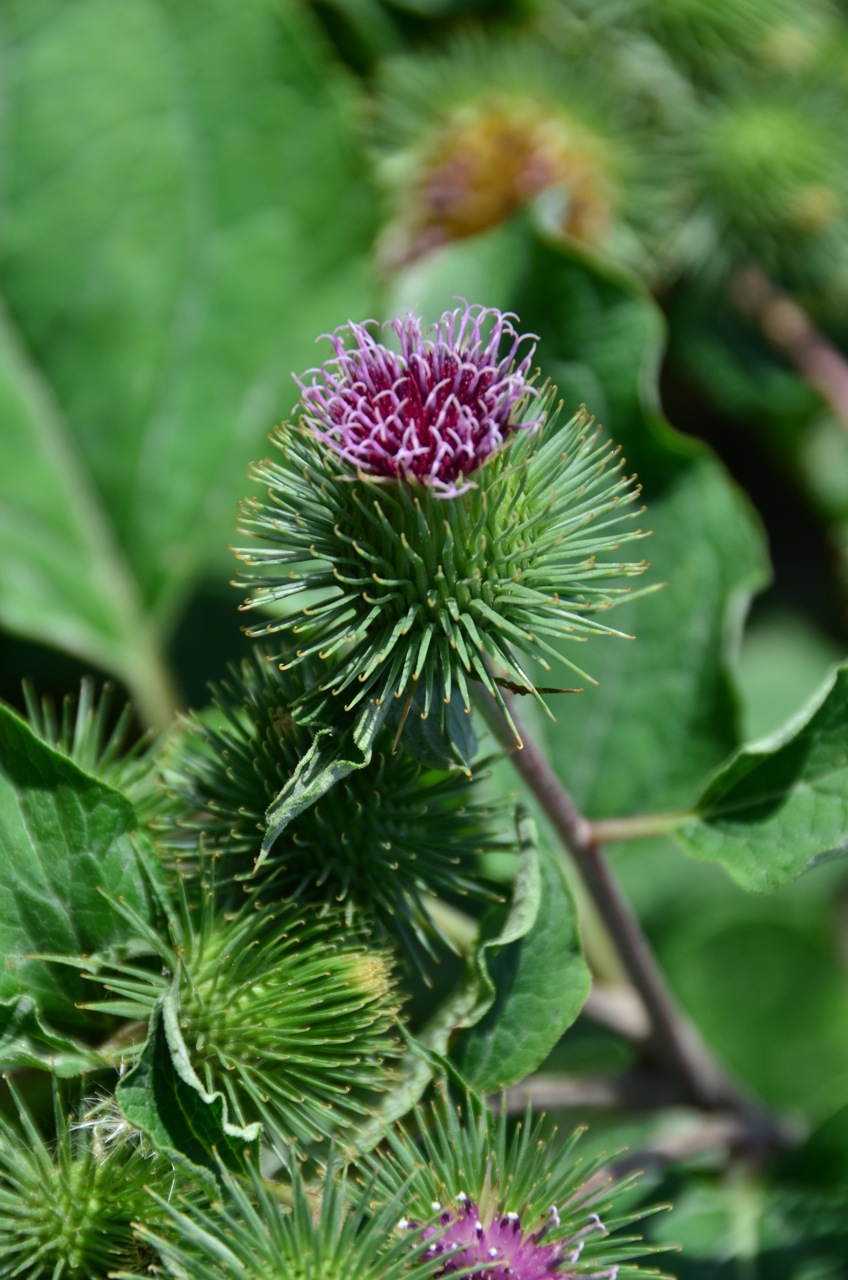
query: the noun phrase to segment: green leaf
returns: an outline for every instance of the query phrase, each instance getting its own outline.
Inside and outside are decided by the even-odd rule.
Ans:
[[[536,1068],[578,1014],[592,984],[578,935],[576,910],[559,864],[538,845],[535,822],[520,809],[517,814],[520,861],[509,906],[487,916],[469,962],[467,975],[419,1033],[403,1061],[401,1083],[382,1100],[371,1121],[355,1136],[356,1151],[367,1152],[379,1142],[386,1127],[401,1118],[420,1100],[436,1071],[458,1074],[465,1084],[484,1091],[512,1083]],[[539,990],[539,972],[556,973],[555,990]]]
[[[240,1168],[243,1164],[245,1153],[255,1146],[262,1127],[259,1123],[239,1127],[229,1121],[226,1100],[220,1092],[208,1093],[194,1071],[180,1030],[177,1001],[174,992],[167,992],[158,1000],[151,1017],[147,1041],[139,1061],[119,1083],[116,1091],[121,1110],[130,1123],[149,1138],[162,1153],[205,1177],[217,1171],[219,1158],[228,1167]]]
[[[105,899],[122,899],[135,911],[146,914],[144,879],[130,836],[136,824],[133,808],[121,794],[87,775],[62,754],[43,743],[15,713],[0,705],[0,899],[4,904],[0,920],[0,1000],[15,997],[25,989],[50,1022],[61,1028],[79,1026],[85,1017],[76,1005],[91,995],[90,988],[74,970],[29,958],[32,952],[81,955],[105,948],[125,935],[126,925]]]
[[[487,926],[492,935],[482,943],[478,955],[482,988],[492,1001],[485,1016],[461,1036],[454,1058],[467,1082],[481,1092],[491,1092],[521,1080],[543,1062],[567,1028],[575,1021],[591,989],[591,975],[582,952],[576,908],[560,861],[542,847],[538,851],[538,888],[535,918],[527,930],[507,942],[494,929],[494,916]]]
[[[383,1097],[374,1111],[372,1120],[357,1131],[354,1150],[364,1154],[379,1143],[387,1127],[401,1118],[419,1102],[434,1075],[443,1068],[451,1044],[457,1033],[475,1025],[491,1008],[498,992],[489,974],[487,952],[520,941],[532,928],[539,911],[542,885],[535,825],[526,815],[518,813],[520,860],[510,905],[499,921],[499,931],[481,939],[469,960],[467,974],[431,1017],[416,1037],[403,1033],[412,1046],[401,1062],[401,1078],[397,1086]]]
[[[155,637],[151,636],[127,564],[70,435],[68,425],[47,384],[28,359],[6,315],[0,312],[0,539],[4,550],[0,565],[0,624],[12,630],[57,645],[120,676],[128,684],[151,690],[158,688]]]
[[[739,751],[710,780],[691,813],[673,822],[673,836],[689,854],[720,864],[742,888],[759,893],[772,892],[823,861],[848,853],[848,663],[839,666],[811,707],[780,733]]]
[[[284,787],[266,813],[267,828],[257,866],[262,864],[277,838],[291,821],[328,791],[332,785],[355,770],[367,767],[371,760],[373,747],[389,709],[388,703],[378,706],[369,700],[340,728],[327,726],[318,729],[311,746]]]
[[[307,8],[293,0],[211,1],[199,6],[192,0],[75,0],[9,0],[0,13],[4,69],[2,111],[6,173],[0,205],[0,285],[9,319],[0,338],[0,530],[7,552],[0,563],[0,619],[6,626],[101,664],[130,683],[151,719],[164,720],[171,694],[145,654],[168,634],[191,582],[212,565],[223,577],[248,461],[262,453],[265,434],[294,402],[291,372],[313,364],[315,335],[370,309],[369,252],[374,226],[374,199],[360,145],[354,91],[329,57]]]
[[[0,1001],[0,1072],[26,1067],[50,1071],[60,1077],[68,1078],[78,1076],[94,1070],[108,1068],[109,1063],[95,1051],[69,1037],[58,1034],[43,1023],[34,1000],[29,996],[24,995]]]
[[[761,612],[746,630],[739,658],[739,684],[744,706],[744,740],[748,742],[775,732],[814,694],[829,671],[843,657],[843,649],[801,614],[782,609]]]

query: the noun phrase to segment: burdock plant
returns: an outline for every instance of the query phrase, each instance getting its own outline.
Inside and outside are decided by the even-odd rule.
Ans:
[[[72,1132],[57,1114],[56,1160],[22,1110],[19,1136],[0,1131],[0,1225],[11,1242],[6,1275],[51,1280],[160,1273],[186,1280],[247,1276],[309,1280],[438,1280],[449,1275],[514,1280],[638,1278],[642,1243],[625,1230],[633,1218],[594,1161],[581,1166],[529,1120],[514,1132],[470,1092],[463,1115],[445,1104],[415,1113],[420,1139],[396,1127],[438,1074],[461,1072],[474,1085],[473,1032],[526,982],[553,928],[574,906],[558,868],[538,847],[532,822],[519,817],[515,844],[498,834],[463,762],[479,763],[468,718],[476,695],[520,745],[510,692],[528,693],[546,712],[554,662],[591,680],[570,655],[593,635],[622,635],[603,620],[647,564],[627,560],[620,547],[638,538],[638,485],[584,411],[560,423],[555,388],[537,382],[534,339],[499,310],[459,305],[429,330],[412,314],[395,321],[385,340],[370,322],[349,324],[331,338],[333,357],[301,377],[296,419],[277,430],[278,459],[254,468],[268,495],[245,506],[242,523],[254,542],[240,553],[255,635],[276,637],[214,687],[211,707],[185,715],[159,745],[122,750],[123,720],[110,737],[107,711],[88,696],[60,718],[30,700],[36,736],[10,712],[3,725],[32,761],[22,805],[23,843],[61,825],[69,880],[115,838],[121,859],[113,890],[90,885],[113,928],[106,936],[42,928],[37,898],[19,882],[22,963],[73,965],[75,1012],[107,1016],[107,1038],[90,1045],[57,1034],[25,998],[0,999],[2,1061],[63,1071],[118,1071],[112,1095]],[[447,921],[466,963],[435,1012],[397,964],[400,942],[414,975],[428,978]],[[509,903],[487,885],[485,854],[509,847],[520,871]],[[546,999],[531,1039],[549,1046],[577,1012],[571,992],[559,1008]],[[504,1084],[518,1076],[514,1050],[505,1042],[490,1053]],[[568,965],[577,990],[589,984],[575,936]],[[498,900],[470,917],[456,911],[463,895]],[[42,793],[53,777],[62,804],[41,814]],[[89,909],[68,892],[70,925]],[[332,1151],[342,1145],[351,1168],[339,1173]]]
[[[643,573],[647,563],[621,560],[620,545],[644,535],[633,524],[639,489],[623,469],[624,461],[582,410],[565,425],[558,425],[555,387],[537,387],[532,374],[533,337],[518,333],[509,314],[467,305],[445,313],[431,331],[411,314],[391,324],[399,350],[381,343],[370,325],[353,323],[332,336],[333,357],[303,377],[296,420],[279,428],[274,439],[281,456],[254,467],[253,478],[266,487],[266,497],[246,503],[242,527],[262,544],[238,551],[251,594],[243,607],[266,613],[251,635],[282,634],[293,653],[282,660],[290,667],[318,655],[324,667],[316,695],[302,699],[300,715],[332,719],[334,698],[348,711],[367,699],[379,706],[396,697],[408,712],[416,693],[423,719],[435,710],[442,716],[455,694],[469,713],[475,684],[490,692],[509,719],[501,687],[529,694],[548,709],[525,654],[549,673],[552,661],[592,680],[562,649],[597,634],[618,634],[597,616],[628,597],[621,580]]]

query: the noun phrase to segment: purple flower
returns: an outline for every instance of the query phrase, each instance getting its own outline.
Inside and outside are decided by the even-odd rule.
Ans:
[[[582,1280],[616,1280],[619,1268],[615,1265],[601,1271],[575,1271],[570,1269],[578,1264],[586,1237],[596,1232],[606,1236],[606,1229],[597,1214],[589,1214],[585,1227],[571,1235],[552,1240],[548,1237],[561,1226],[557,1206],[550,1206],[545,1222],[535,1230],[523,1230],[518,1213],[508,1212],[487,1222],[481,1220],[480,1209],[462,1192],[456,1197],[455,1208],[442,1209],[437,1203],[433,1205],[434,1212],[440,1212],[439,1225],[424,1227],[424,1237],[433,1239],[428,1252],[437,1255],[449,1255],[437,1276],[447,1276],[462,1272],[470,1280],[549,1280],[552,1275],[564,1280],[578,1277]],[[402,1229],[419,1230],[422,1225],[404,1218],[399,1225]]]
[[[336,355],[298,380],[306,410],[304,418],[318,437],[360,473],[394,479],[417,479],[450,498],[471,487],[462,481],[500,448],[513,429],[534,429],[542,419],[520,421],[527,400],[539,394],[527,379],[535,346],[534,335],[520,335],[512,325],[514,314],[467,305],[445,314],[429,332],[412,313],[390,324],[400,341],[400,354],[379,343],[366,324],[351,323],[328,336]],[[532,343],[521,360],[516,363],[519,350],[524,342]]]

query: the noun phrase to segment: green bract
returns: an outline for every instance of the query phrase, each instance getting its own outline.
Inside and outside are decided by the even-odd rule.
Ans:
[[[393,729],[385,728],[368,767],[348,775],[289,825],[250,882],[291,899],[318,903],[326,910],[342,909],[346,927],[370,932],[376,924],[384,935],[412,950],[439,932],[424,904],[425,896],[444,893],[484,895],[487,891],[474,872],[479,851],[505,846],[492,832],[492,812],[476,798],[477,786],[461,773],[429,769],[408,753],[392,751]],[[237,880],[250,877],[266,828],[265,813],[310,747],[312,734],[292,718],[291,706],[320,677],[319,663],[310,661],[291,671],[282,671],[261,651],[213,690],[212,709],[189,717],[172,746],[166,779],[180,800],[183,819],[159,824],[164,843],[190,859],[199,841],[219,855],[230,880],[231,896],[244,897]]]
[[[411,698],[418,688],[424,719],[434,710],[442,715],[456,688],[468,713],[474,682],[489,691],[509,718],[500,687],[530,693],[548,711],[534,676],[523,665],[521,654],[531,657],[548,673],[553,660],[591,680],[557,645],[599,634],[621,635],[594,616],[627,598],[630,589],[610,583],[645,572],[647,562],[623,562],[614,555],[623,543],[645,535],[630,526],[639,489],[622,470],[624,463],[583,410],[559,430],[550,418],[538,431],[516,430],[498,452],[472,473],[473,486],[448,498],[415,479],[396,481],[355,473],[305,427],[284,424],[273,437],[282,458],[255,466],[253,478],[267,487],[267,501],[251,500],[245,505],[243,527],[267,546],[237,552],[248,569],[240,585],[254,588],[243,608],[268,610],[271,616],[251,629],[252,636],[283,633],[296,654],[284,664],[289,667],[316,655],[325,663],[317,714],[327,715],[330,695],[350,711],[365,699]],[[546,416],[555,394],[552,388],[532,410]]]
[[[46,697],[39,700],[31,683],[24,681],[24,693],[30,726],[42,740],[68,757],[84,771],[120,791],[131,801],[141,823],[147,825],[168,808],[167,797],[158,785],[150,735],[132,743],[130,737],[134,713],[132,705],[125,703],[117,717],[113,718],[114,685],[104,684],[98,698],[94,681],[86,677],[81,683],[78,699],[68,695],[63,700],[59,716],[51,699]]]
[[[829,5],[821,0],[636,0],[631,7],[633,16],[672,54],[696,73],[727,73],[729,69],[753,62],[772,68],[789,68],[802,65],[824,46],[834,29],[834,15]]]
[[[788,288],[824,287],[832,293],[845,285],[848,274],[848,153],[842,122],[848,100],[841,93],[824,93],[790,83],[782,88],[745,89],[709,103],[694,120],[681,151],[680,191],[688,191],[690,214],[682,238],[684,260],[716,277],[752,263],[766,270]]]
[[[160,1232],[141,1228],[140,1235],[155,1247],[165,1266],[165,1274],[183,1280],[373,1280],[427,1280],[441,1271],[441,1259],[427,1254],[428,1240],[421,1235],[415,1240],[395,1229],[399,1213],[396,1201],[374,1206],[369,1187],[350,1199],[344,1175],[339,1179],[331,1161],[321,1185],[307,1190],[296,1167],[293,1172],[290,1211],[284,1208],[268,1186],[255,1179],[250,1189],[223,1172],[224,1193],[219,1202],[204,1209],[162,1203],[162,1209],[169,1217],[168,1228]]]

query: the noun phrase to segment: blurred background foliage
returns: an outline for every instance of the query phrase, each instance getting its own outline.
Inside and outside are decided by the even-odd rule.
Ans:
[[[570,409],[584,400],[626,450],[645,487],[660,594],[637,603],[628,620],[635,646],[592,645],[600,688],[567,705],[545,736],[562,777],[592,818],[683,805],[736,744],[774,730],[809,697],[848,642],[848,367],[839,355],[848,342],[848,12],[823,0],[245,0],[7,0],[0,10],[3,109],[0,113],[0,693],[22,707],[21,676],[59,698],[89,672],[116,679],[137,703],[141,725],[166,726],[176,706],[202,705],[228,660],[248,650],[238,626],[228,550],[248,464],[296,400],[291,374],[323,359],[314,337],[344,322],[415,306],[431,319],[455,298],[515,308]],[[683,1245],[679,1276],[814,1279],[843,1275],[848,1197],[848,893],[839,863],[763,899],[744,895],[715,867],[686,859],[665,842],[620,849],[616,866],[681,1000],[716,1051],[743,1081],[812,1134],[801,1149],[773,1170],[682,1161],[654,1179],[679,1207],[653,1230]],[[601,1144],[651,1149],[684,1122],[674,1109],[643,1115],[580,1112]],[[545,1069],[583,1075],[621,1068],[629,1051],[583,1018]]]

